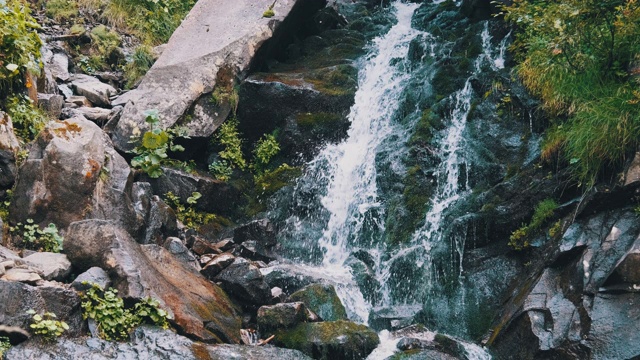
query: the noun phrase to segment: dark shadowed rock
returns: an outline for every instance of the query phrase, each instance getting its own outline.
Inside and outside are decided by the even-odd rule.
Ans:
[[[294,293],[289,297],[288,301],[295,302],[302,302],[322,319],[326,321],[346,320],[347,316],[346,311],[337,294],[334,287],[332,285],[324,284],[312,284]]]
[[[145,224],[140,233],[137,239],[141,244],[153,244],[162,245],[166,237],[174,237],[178,235],[178,227],[175,212],[157,196],[153,195],[151,185],[145,182],[137,182],[133,184],[131,192],[133,204],[137,217],[137,223]]]
[[[9,339],[10,344],[14,346],[25,341],[30,337],[29,333],[25,330],[21,328],[13,326],[0,325],[0,337],[5,337]]]
[[[291,302],[289,303],[283,303],[270,306],[263,306],[258,309],[257,318],[257,325],[262,337],[268,337],[274,330],[291,328],[306,321],[307,317],[307,312],[304,303],[300,302]]]
[[[115,220],[134,233],[137,225],[129,194],[132,177],[131,171],[126,161],[113,148],[109,139],[98,126],[82,117],[75,117],[67,120],[50,123],[40,134],[30,148],[29,157],[20,168],[10,209],[10,219],[12,223],[23,222],[30,218],[43,227],[53,222],[62,231],[72,222],[88,218]]]
[[[7,355],[7,359],[36,360],[60,360],[81,359],[104,360],[141,360],[145,359],[164,360],[200,360],[204,359],[219,360],[261,360],[268,359],[291,360],[305,360],[310,358],[297,351],[266,346],[262,347],[234,345],[208,345],[196,342],[167,330],[145,325],[137,328],[130,334],[130,342],[111,342],[95,338],[80,338],[70,339],[62,337],[50,343],[35,341],[29,341],[10,349]]]
[[[28,329],[31,323],[31,316],[26,313],[28,310],[32,309],[41,314],[46,311],[55,313],[59,320],[67,322],[69,329],[65,333],[71,336],[80,336],[83,332],[85,328],[85,323],[82,318],[81,303],[79,296],[73,289],[53,283],[47,282],[40,286],[36,287],[18,282],[0,281],[0,324]]]
[[[303,323],[291,329],[281,329],[276,332],[274,342],[277,346],[299,350],[315,359],[329,360],[341,360],[364,359],[376,348],[379,343],[378,335],[373,331],[365,326],[346,321],[335,321],[333,322],[325,322]]]
[[[250,240],[255,240],[267,246],[277,245],[275,228],[271,222],[267,219],[259,219],[240,226],[235,229],[233,239],[237,244],[241,244],[245,241]]]
[[[94,266],[98,266],[106,270],[121,295],[127,298],[140,299],[148,296],[158,299],[163,307],[172,313],[176,327],[184,333],[199,339],[216,342],[239,342],[239,331],[241,323],[235,307],[221,289],[204,278],[193,268],[179,261],[165,249],[156,245],[140,245],[125,232],[108,221],[88,220],[74,223],[70,227],[64,241],[64,248],[73,264],[81,270]]]
[[[256,305],[261,305],[268,304],[271,299],[271,293],[270,288],[264,280],[263,276],[258,268],[246,260],[241,258],[236,258],[233,264],[229,265],[219,274],[215,278],[227,292],[240,300]]]

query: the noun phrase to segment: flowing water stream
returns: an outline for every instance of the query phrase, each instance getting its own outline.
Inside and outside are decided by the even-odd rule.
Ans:
[[[400,118],[419,118],[421,108],[407,109],[403,105],[413,77],[420,76],[429,81],[429,68],[411,66],[410,49],[412,42],[419,41],[427,51],[423,56],[438,57],[448,51],[448,44],[425,32],[414,29],[411,24],[413,15],[419,4],[396,2],[391,5],[397,21],[387,33],[373,40],[369,53],[361,62],[358,89],[349,116],[351,124],[347,138],[340,143],[327,145],[308,165],[291,196],[294,209],[286,219],[281,241],[295,245],[289,257],[303,265],[291,265],[302,271],[333,282],[351,320],[366,323],[373,308],[421,307],[426,296],[440,290],[437,285],[440,274],[434,265],[434,257],[440,254],[433,250],[444,241],[450,241],[455,265],[460,276],[466,237],[446,236],[442,224],[447,209],[470,193],[467,174],[473,166],[465,155],[465,129],[474,94],[472,80],[485,69],[498,70],[504,67],[504,51],[507,39],[502,40],[495,48],[486,22],[481,35],[482,51],[473,61],[473,68],[462,88],[450,95],[451,110],[443,123],[447,125],[438,135],[439,148],[435,151],[439,164],[434,173],[435,189],[421,226],[414,231],[409,243],[391,248],[385,240],[385,218],[387,210],[379,189],[381,166],[386,172],[401,173],[406,171],[400,159],[406,150],[405,143],[411,134],[412,128],[401,123]],[[375,265],[375,277],[380,285],[375,296],[366,298],[354,278],[349,263],[356,252],[364,253]],[[393,354],[397,340],[386,329],[380,335],[383,344],[368,358],[383,359]],[[479,346],[464,343],[468,359],[491,359]],[[464,307],[464,296],[456,306]]]

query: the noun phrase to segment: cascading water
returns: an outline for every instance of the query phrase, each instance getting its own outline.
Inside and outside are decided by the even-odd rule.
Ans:
[[[404,246],[390,246],[386,240],[384,219],[388,210],[379,188],[381,165],[394,174],[406,171],[400,159],[412,130],[398,120],[405,118],[420,118],[421,109],[417,106],[407,109],[405,98],[412,79],[418,71],[429,73],[429,69],[412,67],[410,56],[412,42],[419,42],[427,50],[422,57],[445,58],[451,44],[428,33],[411,28],[411,20],[419,4],[396,2],[391,5],[398,21],[386,34],[373,40],[370,53],[363,61],[359,75],[359,84],[349,116],[351,124],[347,139],[337,144],[329,144],[308,165],[293,193],[298,210],[285,219],[281,236],[302,249],[291,257],[304,263],[305,271],[332,281],[352,320],[365,322],[374,306],[396,307],[422,305],[426,295],[436,292],[439,273],[434,265],[437,253],[432,250],[446,239],[452,239],[451,251],[457,253],[457,275],[462,275],[462,260],[466,236],[445,236],[442,223],[448,209],[470,193],[468,173],[472,167],[465,156],[465,130],[474,95],[472,80],[487,67],[494,72],[503,68],[506,37],[495,50],[486,21],[480,38],[482,47],[462,88],[449,96],[450,112],[443,122],[447,127],[437,135],[439,147],[435,152],[439,163],[433,174],[435,189],[422,224]],[[376,297],[365,299],[348,266],[349,260],[358,250],[364,250],[375,265],[375,278],[381,284]],[[387,332],[380,335],[384,343],[369,359],[383,358],[392,353],[397,340]],[[490,359],[483,349],[473,344],[464,344],[469,359]],[[409,263],[411,278],[402,273],[406,267],[395,267],[398,262]],[[419,74],[428,83],[430,75]],[[431,66],[438,66],[437,61],[430,61]]]

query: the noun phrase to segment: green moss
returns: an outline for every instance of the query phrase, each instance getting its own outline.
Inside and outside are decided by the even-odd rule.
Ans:
[[[125,73],[125,77],[127,80],[126,88],[132,88],[146,73],[151,67],[155,61],[155,59],[151,47],[143,45],[136,47],[131,58],[127,63],[124,69]]]
[[[345,309],[332,285],[312,284],[296,292],[289,297],[289,301],[302,302],[311,310],[320,316],[325,321],[347,320],[347,315]]]
[[[528,247],[530,238],[537,233],[544,224],[546,222],[553,217],[555,210],[558,208],[558,204],[552,199],[545,199],[536,205],[532,218],[529,224],[523,226],[512,233],[510,237],[509,246],[510,246],[517,250],[521,250]]]
[[[324,68],[313,72],[310,77],[305,80],[312,84],[315,89],[326,94],[337,96],[351,94],[355,93],[357,85],[357,69],[350,65],[339,65],[331,67]]]
[[[45,4],[46,10],[45,12],[47,16],[57,21],[69,20],[78,16],[78,6],[76,1],[71,0],[48,0]]]

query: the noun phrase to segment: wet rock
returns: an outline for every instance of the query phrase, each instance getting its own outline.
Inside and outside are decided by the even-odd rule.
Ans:
[[[226,268],[234,262],[236,258],[231,254],[225,253],[216,256],[206,263],[201,271],[202,274],[209,279],[212,280]]]
[[[363,325],[359,325],[348,321],[303,323],[291,329],[283,329],[276,331],[274,342],[277,346],[299,350],[315,359],[331,360],[364,359],[376,348],[379,342],[378,336],[375,332]]]
[[[294,327],[301,323],[305,322],[307,318],[307,312],[304,303],[300,302],[292,302],[288,303],[283,303],[270,306],[263,306],[258,309],[257,318],[257,325],[262,337],[266,337],[272,334],[272,332],[278,329],[286,329]]]
[[[130,149],[129,139],[134,129],[146,130],[143,112],[151,108],[158,108],[163,127],[171,127],[188,113],[196,101],[203,96],[210,97],[214,86],[229,87],[235,76],[247,70],[261,44],[272,37],[284,20],[291,12],[295,12],[298,20],[313,13],[324,6],[324,1],[317,0],[276,3],[274,8],[275,16],[269,19],[261,17],[264,10],[253,3],[242,1],[234,2],[233,6],[217,7],[215,1],[200,1],[192,10],[190,15],[175,32],[160,57],[146,75],[137,89],[126,94],[118,101],[126,104],[122,118],[114,135],[114,140],[120,150]],[[207,31],[201,24],[213,18],[218,19],[215,23],[216,31]],[[192,132],[190,136],[207,137],[211,133],[199,133]],[[234,26],[242,21],[243,26]],[[214,68],[204,64],[215,64]],[[157,88],[166,89],[158,93]],[[190,128],[190,122],[183,124]],[[213,131],[212,127],[206,129]],[[292,21],[297,25],[298,21]]]
[[[109,119],[112,113],[112,110],[96,107],[81,107],[77,109],[84,117],[98,124],[98,125],[102,125],[106,123]]]
[[[398,329],[406,327],[412,324],[416,315],[422,310],[422,306],[402,305],[397,305],[397,306],[372,309],[369,315],[369,326],[375,330],[379,331],[384,330]]]
[[[139,299],[149,296],[160,300],[161,306],[173,314],[175,326],[182,332],[198,339],[214,342],[240,342],[239,333],[241,322],[235,307],[221,289],[204,278],[193,268],[179,261],[168,251],[156,245],[140,245],[126,232],[107,221],[87,220],[74,223],[70,226],[64,241],[64,248],[73,264],[81,270],[94,266],[100,267],[106,270],[121,295],[126,298]]]
[[[364,251],[362,251],[350,255],[345,262],[345,266],[351,267],[354,279],[358,285],[362,292],[364,297],[371,303],[378,303],[380,284],[377,280],[374,268],[374,263],[369,254]]]
[[[35,341],[28,341],[18,346],[11,348],[7,354],[7,358],[11,359],[32,360],[60,360],[77,359],[110,360],[120,359],[195,360],[205,359],[218,360],[259,360],[268,359],[291,360],[305,360],[310,358],[297,351],[265,346],[261,347],[253,346],[229,345],[209,345],[196,342],[167,330],[145,325],[137,328],[130,334],[130,342],[111,342],[95,338],[76,338],[72,339],[61,337],[50,343]]]
[[[64,100],[63,96],[54,94],[48,94],[38,93],[38,107],[39,107],[50,115],[51,118],[57,119],[60,115],[64,104]]]
[[[99,106],[110,106],[111,104],[110,97],[117,95],[117,90],[110,85],[104,83],[94,77],[82,74],[74,74],[71,80],[71,84],[75,92],[79,95],[84,96],[93,104]]]
[[[271,222],[267,219],[259,219],[237,227],[234,231],[233,241],[238,244],[242,244],[244,241],[253,240],[258,242],[266,246],[272,246],[277,245],[275,228]]]
[[[280,265],[271,266],[261,270],[261,271],[270,287],[279,287],[287,294],[291,294],[300,289],[308,285],[316,283],[320,283],[325,281],[320,277],[305,271],[298,266],[286,264],[278,264]]]
[[[346,311],[337,294],[334,287],[332,285],[322,284],[312,284],[290,295],[287,301],[296,302],[302,302],[312,311],[325,321],[347,320],[347,316]]]
[[[111,285],[111,281],[106,271],[99,267],[91,267],[86,271],[77,276],[77,278],[70,284],[75,290],[82,291],[91,288],[91,284],[95,284],[99,285],[103,289],[108,289]]]
[[[591,328],[587,340],[592,350],[592,359],[630,359],[640,357],[640,294],[597,294],[593,302],[593,308],[590,314],[591,318]]]
[[[78,336],[82,334],[85,328],[84,321],[82,318],[81,303],[79,296],[74,290],[53,283],[45,282],[40,286],[35,287],[30,285],[18,282],[0,281],[0,324],[28,329],[31,323],[31,315],[25,313],[31,309],[35,310],[40,313],[46,311],[55,313],[59,320],[67,322],[69,329],[64,333],[70,336]]]
[[[72,269],[71,264],[65,254],[45,252],[37,252],[24,258],[25,261],[41,270],[43,274],[43,278],[46,280],[64,281],[70,274]]]
[[[640,252],[638,249],[634,249],[633,252],[628,253],[615,269],[615,274],[620,277],[621,281],[625,283],[634,284],[640,284]]]
[[[233,187],[226,183],[205,175],[188,173],[177,169],[163,167],[164,175],[156,179],[144,177],[142,180],[150,183],[153,189],[154,194],[159,194],[163,195],[170,192],[179,197],[182,203],[186,203],[188,198],[195,192],[199,192],[202,196],[198,201],[195,206],[198,210],[213,213],[224,215],[228,215],[234,212],[240,203],[240,195]]]
[[[236,258],[233,264],[228,266],[219,274],[215,278],[216,281],[220,282],[223,289],[228,293],[239,299],[254,305],[261,305],[268,304],[271,299],[271,291],[259,269],[246,260],[240,258]]]
[[[237,249],[236,253],[240,256],[251,260],[256,261],[268,263],[276,259],[276,255],[260,242],[253,240],[247,240],[242,243]]]
[[[31,147],[28,158],[20,168],[10,208],[10,219],[12,223],[23,222],[30,218],[43,227],[52,222],[62,231],[72,222],[87,218],[106,219],[112,220],[124,226],[134,234],[137,229],[136,218],[129,194],[132,177],[131,171],[126,161],[113,148],[109,139],[97,125],[80,116],[63,121],[52,122],[42,131]]]

